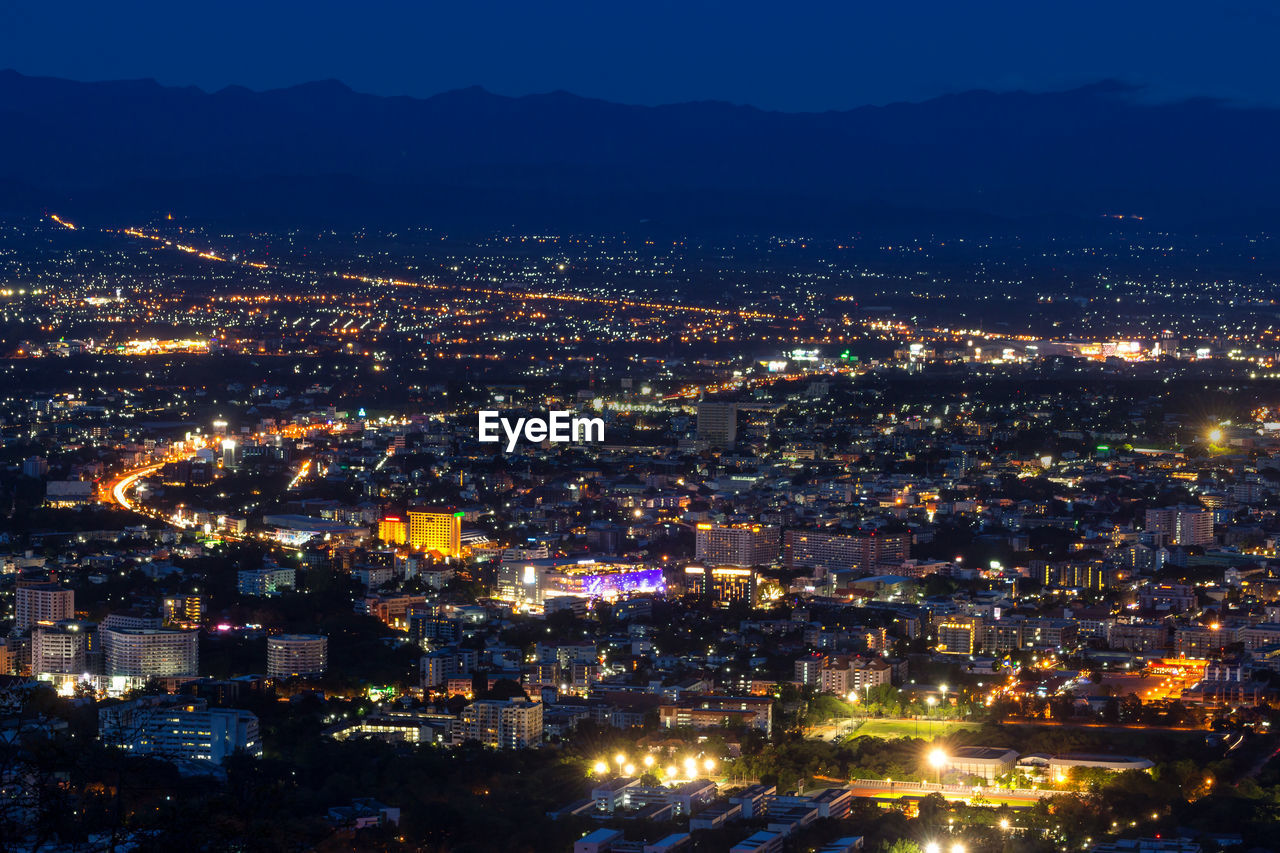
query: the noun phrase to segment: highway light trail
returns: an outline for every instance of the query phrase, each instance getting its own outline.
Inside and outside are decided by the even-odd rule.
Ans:
[[[109,491],[116,504],[128,511],[136,511],[135,506],[129,499],[127,494],[139,480],[163,468],[163,462],[128,472],[121,476],[113,485]]]
[[[457,283],[449,284],[414,281],[362,274],[327,271],[318,272],[311,270],[312,275],[333,277],[365,284],[455,292],[492,297],[502,297],[519,300],[542,300],[600,305],[621,308],[632,308],[663,312],[684,312],[714,317],[791,322],[803,322],[806,318],[802,316],[793,317],[762,312],[618,298],[590,296],[581,294],[542,292],[479,287]],[[246,267],[261,271],[288,271],[284,268],[257,261],[233,259],[183,243],[178,243],[163,236],[132,227],[121,229],[102,229],[104,233],[115,234],[152,241],[204,260]],[[50,218],[59,224],[66,224],[55,215]]]

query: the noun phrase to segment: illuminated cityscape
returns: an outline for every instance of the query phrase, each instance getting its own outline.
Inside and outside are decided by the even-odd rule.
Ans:
[[[1011,53],[1020,24],[1007,15],[828,9],[838,50],[786,14],[684,10],[687,23],[640,21],[601,5],[616,63],[585,36],[583,15],[404,9],[377,25],[386,49],[361,46],[373,13],[287,15],[264,7],[251,27],[220,9],[170,10],[192,36],[190,58],[154,56],[123,21],[71,16],[35,58],[1,31],[25,68],[0,72],[0,108],[13,128],[0,151],[0,848],[47,853],[172,850],[655,853],[1213,853],[1275,850],[1280,807],[1280,223],[1274,214],[1280,110],[1219,50],[1211,68],[1168,66],[1147,42],[1153,20],[1207,44],[1218,28],[1278,35],[1270,14],[1106,9],[1107,26],[1032,9],[1037,49],[1125,34],[1113,79]],[[97,46],[99,34],[164,80],[123,80]],[[472,54],[490,64],[497,90],[445,87]],[[812,70],[810,53],[884,64],[853,71]],[[39,77],[78,43],[89,71]],[[719,45],[739,26],[762,54],[749,62]],[[937,42],[924,74],[889,64]],[[541,80],[572,58],[571,93]],[[1154,76],[1125,76],[1130,50]],[[1015,92],[1006,70],[1034,66]],[[652,47],[685,45],[658,64]],[[1002,70],[979,74],[985,50]]]
[[[205,763],[215,793],[242,760],[276,756],[280,737],[313,739],[359,763],[387,748],[431,751],[432,766],[447,767],[473,747],[538,755],[539,774],[580,771],[582,782],[534,794],[566,843],[628,849],[632,815],[667,826],[645,842],[740,851],[865,841],[933,825],[967,849],[1093,847],[1164,834],[1213,799],[1216,779],[1267,779],[1280,649],[1280,560],[1276,556],[1280,417],[1269,328],[1205,336],[1182,315],[1156,314],[1146,327],[1109,315],[1104,336],[1084,341],[1033,310],[995,330],[941,326],[880,283],[870,297],[899,305],[868,317],[830,281],[759,283],[742,309],[714,308],[690,293],[678,302],[625,268],[659,255],[621,238],[507,237],[451,247],[433,274],[393,280],[337,244],[318,252],[299,233],[206,236],[184,217],[130,228],[78,225],[69,213],[10,224],[4,360],[9,633],[0,658],[18,698],[48,686],[59,700],[101,704],[95,742],[181,767]],[[477,410],[524,413],[566,408],[604,419],[603,442],[521,443],[513,452],[477,441]],[[352,788],[312,833],[433,832],[387,789]],[[529,270],[519,288],[447,274],[466,255],[468,266]],[[1145,791],[1141,815],[1124,798],[1092,800],[1095,791]],[[181,292],[146,286],[182,271]],[[253,245],[271,240],[274,261],[258,263]],[[754,258],[757,245],[722,250]]]

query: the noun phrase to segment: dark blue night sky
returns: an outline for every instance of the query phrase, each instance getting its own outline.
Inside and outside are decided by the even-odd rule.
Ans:
[[[1280,66],[1274,62],[1274,46],[1280,38],[1280,6],[1264,0],[1060,2],[840,2],[836,3],[676,2],[324,2],[60,2],[13,0],[0,6],[0,65],[28,74],[95,80],[150,77],[169,85],[194,85],[212,91],[234,83],[261,90],[326,78],[337,78],[361,92],[423,96],[475,84],[508,95],[564,90],[613,101],[647,104],[716,99],[782,110],[821,110],[926,98],[971,88],[1057,90],[1108,78],[1139,84],[1154,99],[1209,95],[1251,104],[1280,102]]]

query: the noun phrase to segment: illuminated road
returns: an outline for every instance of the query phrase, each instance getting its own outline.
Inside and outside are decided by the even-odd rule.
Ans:
[[[583,303],[623,308],[635,308],[663,312],[680,312],[717,317],[726,317],[747,320],[803,321],[805,317],[793,317],[752,310],[731,309],[694,305],[655,302],[641,299],[615,298],[573,293],[528,291],[486,287],[461,283],[448,283],[413,281],[352,273],[315,271],[314,275],[332,277],[369,284],[406,288],[461,292],[489,297]],[[208,261],[263,270],[277,270],[282,268],[260,261],[236,260],[167,239],[159,234],[149,233],[138,228],[125,228],[120,230],[104,229],[104,233],[116,233],[134,238],[149,240]],[[49,218],[73,231],[76,227],[55,216]]]
[[[134,511],[139,511],[128,497],[128,493],[139,480],[161,469],[164,463],[158,463],[145,467],[127,471],[109,485],[109,493],[113,501],[125,510]]]
[[[195,458],[202,445],[197,443],[181,453],[169,456],[162,460],[123,472],[107,483],[98,494],[102,502],[114,504],[125,510],[146,515],[181,529],[189,527],[177,519],[163,515],[130,499],[130,493],[140,480],[153,474],[163,468],[166,464]],[[255,440],[261,440],[270,435],[300,437],[314,431],[323,431],[331,433],[341,433],[345,428],[342,423],[300,425],[292,424],[267,432],[258,432],[251,437]],[[287,490],[292,490],[314,471],[312,460],[304,460],[295,476],[288,485]],[[218,534],[220,538],[232,539],[239,538],[228,534]]]
[[[588,304],[619,309],[633,309],[663,314],[681,313],[722,321],[760,321],[802,323],[814,319],[803,315],[790,315],[756,310],[661,302],[637,298],[610,297],[570,292],[536,291],[483,286],[460,282],[414,281],[367,274],[320,270],[310,270],[311,275],[382,286],[462,293],[490,298]],[[866,332],[897,337],[915,335],[934,342],[972,344],[973,339],[1029,343],[1040,339],[1034,335],[961,328],[916,326],[901,320],[886,321],[864,318],[846,325],[856,325]],[[165,248],[185,253],[209,262],[268,271],[286,271],[287,267],[262,261],[239,258],[237,254],[226,256],[168,239],[164,235],[135,228],[105,229],[101,233],[151,241]],[[51,213],[50,220],[69,230],[77,230],[77,226]],[[676,394],[666,399],[688,398],[688,394]],[[849,296],[835,296],[835,301],[849,301]]]

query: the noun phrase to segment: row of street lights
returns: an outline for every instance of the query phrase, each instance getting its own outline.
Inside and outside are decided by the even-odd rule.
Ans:
[[[689,757],[683,760],[684,777],[691,779],[696,776],[700,768],[708,773],[712,772],[716,766],[716,761],[709,757],[704,759],[699,766],[697,758]],[[614,758],[614,762],[617,766],[620,775],[631,776],[635,774],[637,768],[624,753],[618,753]],[[602,776],[608,773],[610,768],[609,763],[602,759],[597,761],[593,766],[593,770],[596,775]],[[673,779],[679,776],[680,768],[674,764],[665,767],[664,776],[668,779]],[[652,754],[646,754],[641,762],[647,771],[652,770],[657,762]]]

